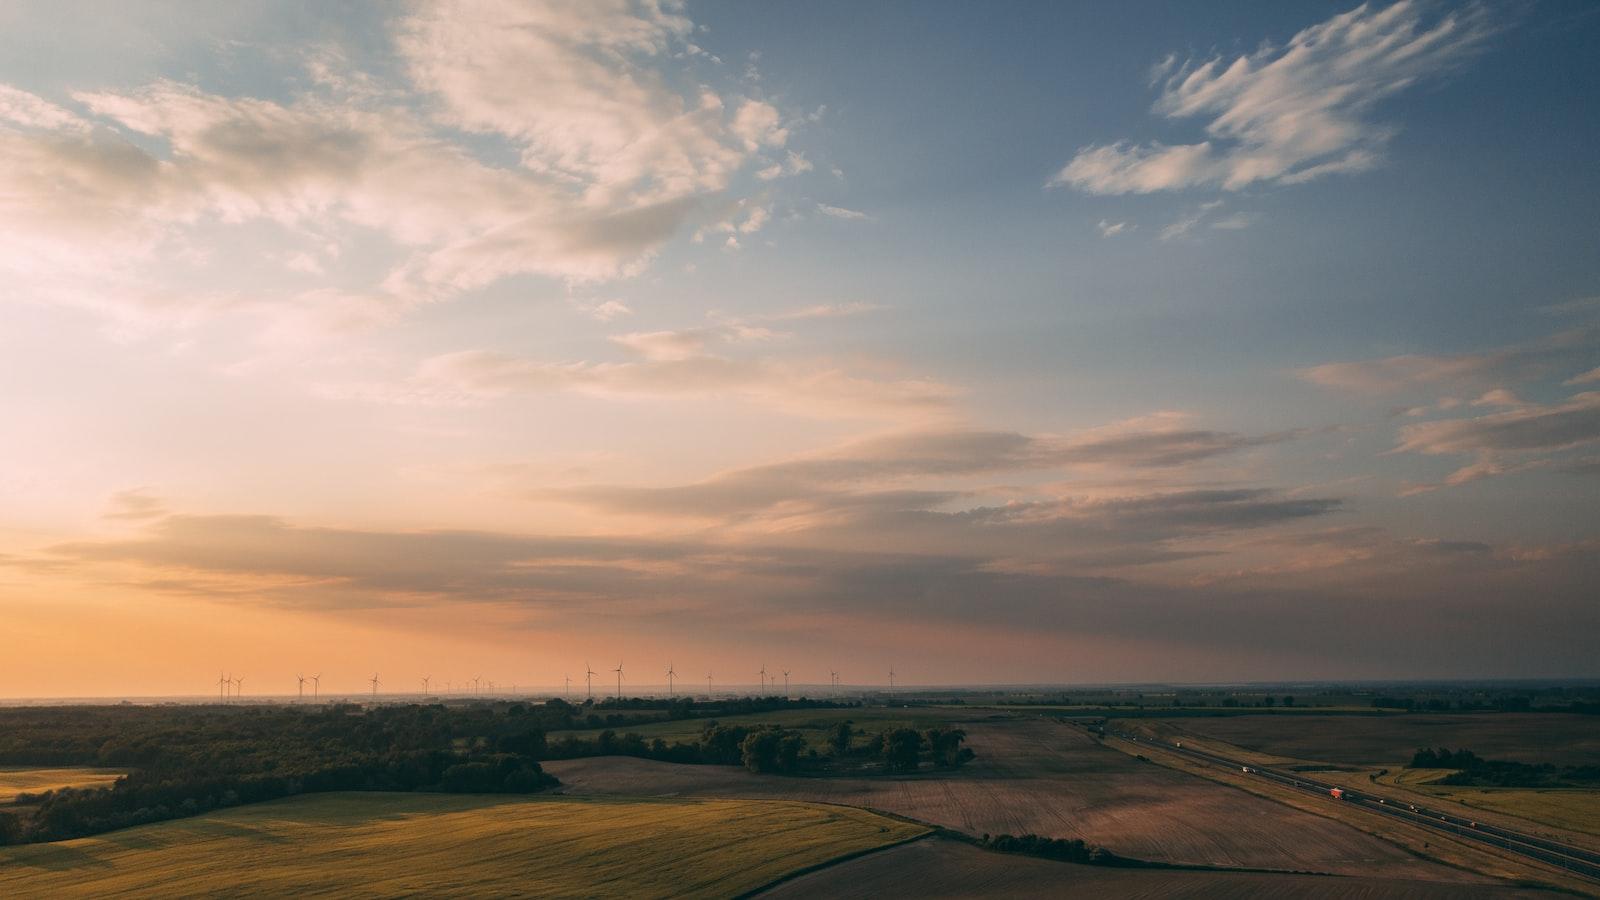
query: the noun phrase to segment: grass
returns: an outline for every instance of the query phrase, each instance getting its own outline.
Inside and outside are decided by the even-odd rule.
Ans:
[[[1406,769],[1397,767],[1386,774],[1376,776],[1379,785],[1396,787],[1425,798],[1452,801],[1474,809],[1485,809],[1529,821],[1600,837],[1600,790],[1572,788],[1507,788],[1440,785],[1437,781],[1455,771],[1446,769]]]
[[[14,802],[19,793],[35,793],[67,787],[108,786],[125,773],[119,770],[84,768],[22,768],[0,767],[0,804]]]
[[[723,897],[743,894],[805,868],[923,836],[928,828],[857,809],[791,801],[589,799],[421,794],[346,793],[302,796],[73,841],[0,849],[0,896],[102,897],[341,896]]]

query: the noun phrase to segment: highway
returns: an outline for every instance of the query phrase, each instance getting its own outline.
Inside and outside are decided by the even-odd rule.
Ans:
[[[1146,745],[1239,772],[1266,779],[1338,802],[1330,794],[1336,787],[1342,791],[1343,801],[1382,814],[1447,833],[1459,839],[1488,844],[1521,856],[1541,861],[1589,879],[1600,881],[1600,853],[1472,820],[1442,811],[1360,792],[1341,785],[1315,780],[1301,773],[1281,771],[1171,742],[1120,732],[1110,733],[1133,743]]]

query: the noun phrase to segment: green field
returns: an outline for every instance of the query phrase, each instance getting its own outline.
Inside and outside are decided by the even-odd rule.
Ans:
[[[0,767],[0,804],[13,802],[19,793],[36,793],[66,787],[108,786],[125,773],[118,770],[79,768],[22,768]]]
[[[1569,788],[1511,788],[1440,785],[1436,781],[1455,772],[1448,769],[1397,769],[1376,777],[1376,783],[1403,788],[1428,798],[1451,800],[1470,807],[1484,809],[1600,837],[1600,790]]]
[[[852,808],[789,801],[588,799],[430,794],[341,793],[303,796],[65,842],[0,849],[0,897],[434,896],[650,897],[739,895],[804,868],[925,835],[927,828]]]
[[[871,733],[901,727],[924,729],[951,722],[954,718],[971,717],[971,713],[965,710],[918,708],[898,709],[869,707],[850,709],[797,709],[729,716],[686,719],[605,728],[550,732],[548,737],[551,742],[567,737],[590,740],[606,729],[619,734],[636,733],[648,739],[660,738],[668,742],[697,740],[706,724],[714,721],[727,725],[746,725],[773,724],[800,731],[809,744],[821,750],[826,744],[826,730],[845,720],[853,722],[855,728]]]

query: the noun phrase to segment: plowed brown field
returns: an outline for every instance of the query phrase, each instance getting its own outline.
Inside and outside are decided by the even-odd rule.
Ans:
[[[979,758],[960,772],[909,777],[797,778],[752,775],[738,768],[678,765],[618,757],[549,762],[546,766],[572,794],[745,797],[813,800],[878,809],[954,828],[969,834],[1030,833],[1095,842],[1127,856],[1163,862],[1277,869],[1455,882],[1484,881],[1481,877],[1417,858],[1395,846],[1352,827],[1199,778],[1140,761],[1098,745],[1081,730],[1040,718],[968,724],[969,741]]]

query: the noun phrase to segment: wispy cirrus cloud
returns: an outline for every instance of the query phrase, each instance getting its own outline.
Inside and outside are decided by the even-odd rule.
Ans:
[[[1146,193],[1201,187],[1236,190],[1257,184],[1295,184],[1337,173],[1357,172],[1377,166],[1394,128],[1372,118],[1378,102],[1462,64],[1491,32],[1483,8],[1469,7],[1430,21],[1424,4],[1403,0],[1380,10],[1366,4],[1297,33],[1284,46],[1268,45],[1253,53],[1228,60],[1219,56],[1204,60],[1168,58],[1153,71],[1161,89],[1152,111],[1169,119],[1207,118],[1204,141],[1188,144],[1118,142],[1084,147],[1046,183],[1098,194]]]
[[[1476,352],[1452,354],[1408,354],[1356,361],[1327,363],[1300,369],[1297,373],[1301,379],[1325,387],[1358,392],[1378,394],[1428,387],[1456,390],[1491,387],[1498,381],[1520,382],[1541,378],[1577,360],[1591,359],[1600,339],[1600,328],[1584,324],[1535,339]],[[1580,375],[1566,383],[1581,384],[1588,375]]]
[[[1470,418],[1425,422],[1402,427],[1400,444],[1392,452],[1410,452],[1436,456],[1474,455],[1475,461],[1450,473],[1441,482],[1407,485],[1403,494],[1420,494],[1442,487],[1454,487],[1493,477],[1559,467],[1561,452],[1600,443],[1600,392],[1583,392],[1559,404],[1507,403],[1504,397],[1483,405],[1511,407],[1506,411]]]

